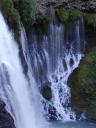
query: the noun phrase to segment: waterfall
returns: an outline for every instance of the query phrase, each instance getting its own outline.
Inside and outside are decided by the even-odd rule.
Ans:
[[[0,97],[6,104],[6,108],[13,117],[15,122],[16,128],[43,128],[42,123],[43,122],[38,118],[41,118],[38,105],[39,105],[38,95],[38,91],[36,87],[36,83],[33,76],[32,71],[30,67],[30,60],[27,56],[25,59],[26,62],[28,66],[28,70],[27,77],[26,76],[23,71],[23,70],[19,55],[19,49],[17,44],[7,26],[1,13],[0,14]],[[22,36],[21,35],[22,42],[23,46],[22,44],[23,54],[28,49],[24,49],[24,41]],[[40,124],[39,121],[39,119],[40,120]],[[38,117],[37,115],[38,112]],[[38,120],[38,124],[37,122]],[[24,55],[25,57],[25,54]]]
[[[61,119],[65,121],[74,120],[76,119],[75,113],[72,111],[71,104],[71,90],[67,84],[68,79],[70,75],[73,71],[75,69],[79,66],[80,61],[83,56],[84,42],[84,36],[83,19],[76,21],[73,26],[73,28],[70,33],[65,34],[66,32],[66,26],[62,25],[58,25],[51,23],[48,28],[48,33],[44,35],[38,35],[34,32],[33,31],[30,40],[31,40],[31,44],[29,48],[30,50],[31,60],[31,64],[33,68],[35,78],[38,84],[38,87],[41,91],[46,84],[51,88],[52,92],[52,97],[49,101],[42,97],[42,103],[44,107],[45,112],[45,116],[47,113],[47,117],[54,120],[54,119],[61,120]]]
[[[83,21],[82,19],[75,22],[71,31],[71,32],[66,33],[66,26],[61,24],[57,25],[57,24],[50,23],[48,27],[48,33],[43,35],[36,34],[35,32],[32,32],[31,38],[31,42],[28,46],[28,41],[23,27],[21,30],[21,39],[20,44],[15,41],[12,35],[7,26],[1,13],[0,14],[0,44],[0,97],[6,104],[6,108],[13,118],[15,122],[16,128],[41,128],[46,127],[46,122],[42,115],[45,115],[48,119],[52,119],[68,121],[76,119],[76,116],[71,107],[71,90],[67,83],[70,75],[73,71],[75,69],[79,66],[80,61],[83,56],[83,50],[85,45],[84,40],[84,34]],[[52,95],[52,98],[49,100],[45,98],[42,94],[42,90],[46,85],[50,87]],[[19,44],[20,46],[21,49],[18,48]],[[41,110],[43,106],[44,111]]]

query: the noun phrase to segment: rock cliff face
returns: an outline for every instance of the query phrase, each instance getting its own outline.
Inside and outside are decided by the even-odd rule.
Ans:
[[[48,10],[50,6],[54,8],[58,8],[62,7],[67,8],[76,8],[80,10],[85,12],[96,13],[96,0],[37,0],[37,13],[41,14],[42,15],[46,15],[47,11]],[[16,33],[18,31],[17,28],[20,27],[20,19],[22,18],[19,18],[24,16],[26,18],[23,20],[30,18],[29,15],[29,14],[25,16],[25,14],[22,16],[18,16],[20,15],[16,9],[17,9],[16,6],[17,4],[18,6],[17,2],[20,0],[10,0],[8,5],[6,4],[9,2],[5,2],[8,0],[4,0],[0,1],[0,11],[1,9],[1,4],[2,6],[2,7],[5,12],[6,16],[10,22],[10,23],[12,27],[17,27],[13,29],[16,29]],[[6,111],[4,101],[3,103],[0,99],[0,127],[5,128],[15,128],[13,119],[12,118],[8,112]],[[49,98],[49,95],[51,100],[51,92],[49,88],[49,93],[47,93],[48,96],[47,99]],[[27,10],[29,12],[27,9],[29,9],[32,7],[29,8],[29,7],[30,6],[26,7],[26,12],[27,14]],[[95,113],[94,119],[95,118],[94,120],[96,120],[96,115],[96,113]],[[18,7],[20,12],[21,12],[20,8],[21,7],[17,6]],[[95,105],[96,103],[96,98],[94,103]],[[14,4],[11,2],[10,1],[14,1]],[[96,112],[96,111],[94,110],[93,113]],[[21,5],[23,6],[22,4],[18,4]],[[78,109],[80,107],[79,105]],[[30,13],[31,15],[31,10]],[[45,91],[47,90],[46,88]],[[25,3],[24,5],[25,6]],[[25,8],[24,9],[25,11]],[[22,10],[23,12],[23,9]],[[40,22],[40,19],[39,20]],[[42,22],[42,19],[41,20]],[[43,20],[44,22],[44,19]],[[77,96],[76,97],[77,99]],[[91,109],[91,106],[90,107]],[[93,118],[93,115],[92,116]]]
[[[46,15],[47,9],[50,7],[48,6],[53,6],[55,8],[63,7],[68,8],[76,8],[80,10],[93,13],[94,12],[96,12],[96,0],[37,0],[37,4],[38,12],[44,15],[45,13]]]
[[[0,100],[0,128],[15,128],[14,121],[12,117],[10,115],[6,110],[5,107],[5,103],[4,102]]]
[[[68,84],[71,88],[72,96],[72,104],[73,108],[77,114],[78,118],[83,112],[86,115],[87,119],[94,121],[96,121],[96,45],[92,48],[91,48],[81,62],[81,63],[78,69],[75,70],[71,75],[69,79]]]

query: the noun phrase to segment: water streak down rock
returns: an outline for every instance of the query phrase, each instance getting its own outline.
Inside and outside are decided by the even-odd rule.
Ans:
[[[75,115],[71,107],[71,91],[67,83],[68,78],[75,68],[77,68],[79,64],[82,57],[82,52],[83,54],[82,48],[84,45],[84,38],[83,31],[84,33],[83,26],[83,20],[81,19],[82,20],[76,22],[73,26],[74,26],[68,35],[67,34],[65,31],[65,26],[61,24],[59,25],[51,23],[48,27],[48,32],[47,36],[46,34],[41,36],[34,32],[32,34],[30,38],[31,42],[30,46],[31,64],[34,72],[34,76],[37,82],[40,89],[41,90],[42,90],[42,86],[48,86],[52,89],[47,89],[52,91],[52,98],[49,99],[51,100],[45,100],[47,99],[49,94],[45,93],[44,94],[45,99],[42,100],[44,108],[46,114],[49,119],[53,119],[62,120],[60,119],[67,121],[71,120],[75,120]]]

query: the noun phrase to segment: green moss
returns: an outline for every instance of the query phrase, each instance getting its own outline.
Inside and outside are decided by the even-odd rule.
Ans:
[[[33,24],[34,24],[35,20],[36,5],[36,1],[34,0],[0,0],[0,9],[2,12],[5,18],[8,23],[8,24],[12,30],[14,30],[15,35],[16,39],[19,39],[19,34],[21,26],[22,23],[25,28],[27,32],[31,29]]]
[[[82,17],[83,14],[80,10],[76,9],[67,9],[61,8],[56,10],[56,15],[58,19],[61,23],[66,23],[67,21],[74,20],[78,18]]]
[[[79,67],[71,76],[69,80],[69,84],[72,89],[72,101],[73,107],[77,113],[80,113],[85,112],[87,117],[90,119],[95,120],[96,120],[96,48],[93,48],[86,56],[82,61]]]
[[[30,27],[31,28],[35,21],[36,6],[36,0],[19,0],[14,2],[15,7],[18,11],[20,15],[21,19],[21,20],[27,31],[29,31]]]
[[[16,8],[15,10],[12,2],[12,0],[1,0],[0,3],[0,8],[2,11],[5,17],[9,23],[11,27],[16,28],[18,29],[20,26],[20,18],[18,12],[17,13]]]
[[[83,12],[77,9],[70,9],[70,16],[75,18],[82,17],[83,13]]]
[[[41,25],[48,23],[49,21],[48,17],[46,16],[36,16],[35,24],[43,24]]]
[[[63,8],[59,8],[61,9],[57,9],[56,12],[57,19],[60,21],[58,22],[65,23],[69,20],[69,11]]]
[[[96,14],[84,13],[83,12],[83,16],[85,20],[88,25],[91,25],[94,24],[92,25],[96,24]]]
[[[19,30],[21,25],[20,21],[20,17],[17,11],[14,7],[12,0],[0,0],[0,8],[4,16],[4,17],[8,23],[12,30],[14,30],[15,34],[15,37],[18,38],[19,34]]]
[[[43,15],[39,16],[36,16],[35,22],[33,26],[35,28],[35,32],[37,32],[37,34],[41,34],[39,35],[46,34],[48,32],[48,28],[49,20],[47,16],[41,16]]]
[[[58,8],[60,9],[56,9],[56,13],[57,19],[60,21],[58,22],[64,23],[71,22],[69,21],[77,20],[79,18],[83,17],[85,21],[88,25],[91,24],[92,25],[96,24],[96,14],[92,14],[83,12],[77,9],[72,9]]]

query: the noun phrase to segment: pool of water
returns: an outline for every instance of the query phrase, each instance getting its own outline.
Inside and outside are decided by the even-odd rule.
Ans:
[[[74,122],[64,122],[66,123],[62,122],[52,122],[50,123],[51,127],[49,128],[96,128],[96,124],[94,123],[83,121],[78,121]]]

